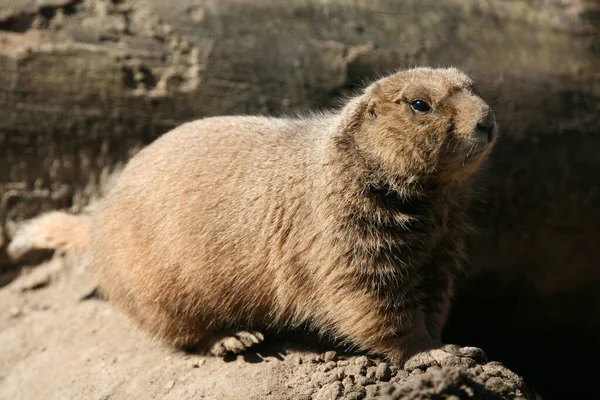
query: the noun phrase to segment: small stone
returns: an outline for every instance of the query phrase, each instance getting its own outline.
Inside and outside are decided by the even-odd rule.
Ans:
[[[376,369],[376,370],[375,374],[376,378],[382,381],[389,381],[391,377],[391,371],[387,364],[385,363],[379,363]]]
[[[349,361],[345,360],[341,360],[337,362],[337,365],[340,367],[345,367],[349,365],[350,364]]]
[[[505,369],[503,365],[499,362],[494,361],[486,364],[482,366],[482,368],[488,375],[493,376],[502,376]]]
[[[396,381],[400,381],[405,379],[408,378],[409,374],[409,372],[405,370],[398,370],[395,375],[395,379]]]
[[[302,393],[304,394],[300,394],[295,397],[295,400],[312,400],[312,395],[308,393]]]
[[[459,349],[460,354],[465,357],[468,357],[474,360],[479,364],[483,364],[487,363],[489,359],[486,353],[481,349],[477,347],[467,346]]]
[[[327,372],[332,370],[333,369],[337,367],[337,364],[334,362],[332,361],[327,363],[323,366],[319,368],[324,372]]]
[[[9,314],[11,318],[16,318],[20,317],[23,313],[21,309],[19,308],[20,307],[14,306],[10,308]]]
[[[433,351],[431,352],[425,352],[419,353],[415,355],[405,362],[404,369],[410,372],[416,369],[425,370],[429,367],[434,365],[438,365],[438,362],[434,359],[432,355]],[[440,355],[449,356],[449,354],[439,351]]]
[[[336,382],[325,385],[321,388],[317,393],[315,400],[328,400],[337,399],[341,397],[343,392],[343,386],[341,382]]]
[[[477,363],[474,359],[465,357],[448,357],[440,360],[440,365],[444,367],[458,367],[466,369],[477,365]]]
[[[366,394],[366,393],[363,387],[362,389],[361,387],[362,391],[353,391],[346,394],[345,393],[344,400],[360,400],[365,398]]]
[[[175,384],[175,381],[172,380],[172,381],[167,382],[164,387],[167,390],[169,390],[173,388]]]
[[[332,378],[332,381],[337,381],[341,382],[345,375],[341,369],[337,368],[331,371]]]
[[[292,363],[296,365],[302,365],[304,360],[303,360],[301,356],[296,354],[292,356]]]
[[[350,365],[344,368],[344,370],[346,375],[349,376],[354,376],[356,377],[365,375],[367,370],[366,366],[352,365]]]
[[[484,371],[481,365],[475,365],[470,371],[476,375],[480,375],[484,373]]]
[[[343,379],[342,383],[346,389],[354,386],[355,384],[355,380],[353,376],[347,376]]]
[[[191,361],[190,359],[189,366],[192,368],[198,368],[204,364],[205,362],[205,360],[203,359],[192,359]]]
[[[432,366],[427,368],[426,372],[433,373],[440,371],[441,371],[441,367],[437,366]]]
[[[490,390],[496,392],[501,393],[506,387],[506,385],[501,378],[497,377],[490,377],[485,383],[485,387]]]
[[[326,373],[322,372],[317,372],[312,375],[311,380],[312,383],[314,387],[319,387],[319,388],[323,386],[327,383],[328,376]]]
[[[371,367],[367,368],[367,371],[365,377],[366,375],[367,379],[373,379],[373,381],[376,377],[376,373],[377,369],[376,367]]]
[[[373,362],[370,360],[365,356],[359,356],[354,360],[355,365],[368,367],[373,365]]]
[[[360,386],[364,386],[374,383],[363,376],[358,376],[356,380],[356,384]]]
[[[390,395],[394,391],[394,387],[392,384],[388,383],[384,383],[379,386],[379,393],[383,395]]]
[[[35,270],[27,275],[24,276],[17,286],[19,290],[23,292],[37,290],[45,287],[49,285],[51,281],[51,275],[47,270],[41,269],[39,270]]]
[[[371,385],[365,386],[365,390],[366,396],[375,397],[379,394],[379,389],[378,385],[372,384]]]
[[[323,358],[325,362],[337,361],[338,357],[337,356],[337,352],[335,351],[328,351],[324,353]]]

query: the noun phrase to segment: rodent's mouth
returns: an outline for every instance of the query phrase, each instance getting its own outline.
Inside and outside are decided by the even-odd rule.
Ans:
[[[489,147],[488,145],[484,145],[479,147],[472,150],[467,153],[463,160],[463,164],[470,162],[474,160],[484,153],[488,148]]]
[[[496,127],[494,126],[486,131],[476,131],[475,134],[476,139],[472,141],[466,150],[466,154],[463,159],[463,165],[470,162],[477,160],[485,153],[491,148],[495,140],[496,134]]]

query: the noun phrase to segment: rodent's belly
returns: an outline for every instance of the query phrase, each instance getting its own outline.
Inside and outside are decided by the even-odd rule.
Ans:
[[[307,219],[298,212],[298,194],[293,214],[285,197],[289,191],[281,187],[286,181],[277,169],[257,168],[251,163],[252,159],[238,156],[232,165],[227,157],[215,157],[208,166],[204,155],[193,163],[167,162],[156,165],[152,159],[153,153],[148,151],[120,176],[120,181],[99,210],[92,231],[91,251],[100,282],[114,302],[122,304],[124,309],[157,305],[165,312],[193,316],[218,325],[228,323],[268,323],[271,316],[283,313],[289,306],[278,301],[280,290],[278,275],[287,274],[277,266],[294,255],[279,245],[283,243],[282,232],[292,237],[287,227],[294,224],[290,217]]]
[[[131,314],[144,313],[136,310],[146,304],[153,307],[157,305],[166,313],[196,315],[198,319],[215,328],[233,323],[239,324],[258,325],[271,323],[269,316],[278,314],[273,272],[267,265],[272,254],[265,246],[266,241],[257,235],[245,234],[241,227],[225,229],[218,222],[208,223],[200,230],[192,229],[193,221],[188,220],[184,227],[180,218],[167,215],[144,215],[142,224],[139,216],[132,210],[115,213],[111,211],[99,217],[90,247],[94,268],[102,290],[112,302]],[[128,214],[128,219],[116,217]]]

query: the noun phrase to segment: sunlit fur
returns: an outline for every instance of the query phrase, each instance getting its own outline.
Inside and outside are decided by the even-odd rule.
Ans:
[[[402,361],[416,352],[439,345],[452,294],[454,277],[461,270],[465,255],[464,237],[469,229],[465,212],[471,179],[492,146],[496,130],[491,109],[472,90],[472,81],[458,70],[421,68],[399,72],[373,83],[339,111],[309,118],[217,117],[186,123],[161,137],[130,160],[116,184],[95,210],[90,227],[89,254],[103,293],[142,328],[161,340],[179,347],[208,347],[226,333],[244,328],[283,329],[305,325],[359,349],[382,355],[393,361]],[[418,98],[432,106],[432,113],[416,114],[408,103]],[[477,124],[485,122],[487,133],[477,129]]]

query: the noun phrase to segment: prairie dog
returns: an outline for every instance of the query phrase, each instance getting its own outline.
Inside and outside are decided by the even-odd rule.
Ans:
[[[180,348],[204,348],[218,354],[241,351],[263,340],[262,328],[283,329],[306,325],[358,349],[401,362],[418,352],[441,346],[441,333],[447,316],[456,274],[461,270],[465,254],[464,237],[468,229],[466,212],[472,178],[492,147],[498,132],[493,111],[473,90],[473,81],[457,69],[416,68],[399,72],[376,81],[338,111],[307,118],[215,117],[186,123],[159,138],[132,158],[110,192],[97,204],[90,221],[80,220],[89,230],[79,247],[86,247],[102,293],[138,325],[158,339]],[[56,243],[72,242],[74,238],[55,239],[66,230],[55,228],[66,214],[56,213],[31,222],[28,233],[42,232]],[[14,240],[23,246],[24,238]]]

